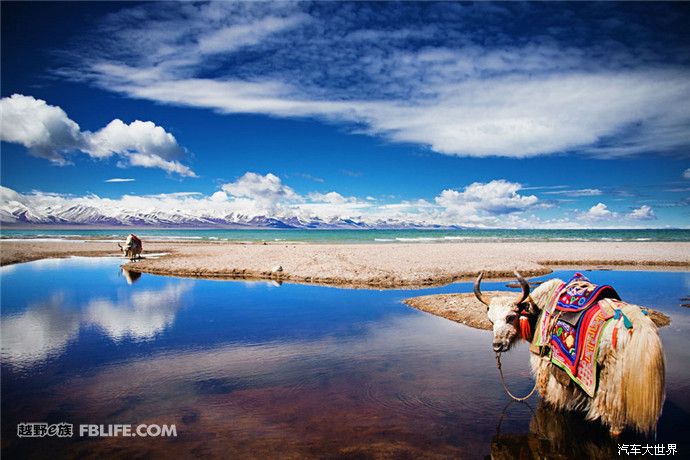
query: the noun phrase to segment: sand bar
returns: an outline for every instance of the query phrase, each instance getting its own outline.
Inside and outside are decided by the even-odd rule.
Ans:
[[[413,308],[478,329],[491,330],[492,325],[487,316],[487,309],[485,305],[478,301],[472,292],[461,294],[442,294],[422,296],[405,299],[404,303]],[[647,308],[649,316],[658,327],[664,327],[671,324],[671,317],[661,312]],[[518,291],[484,291],[483,295],[487,300],[495,296],[518,296]]]
[[[553,267],[565,268],[690,269],[690,242],[495,242],[357,244],[276,243],[262,244],[248,244],[224,242],[204,242],[144,241],[145,253],[170,253],[164,256],[125,264],[127,268],[146,273],[190,277],[241,279],[261,279],[351,287],[374,288],[398,288],[440,285],[473,278],[480,271],[484,271],[486,279],[511,277],[516,268],[527,277],[550,273]],[[119,255],[114,242],[70,241],[1,241],[0,246],[0,262],[4,265],[50,257]],[[282,271],[273,270],[280,265]]]

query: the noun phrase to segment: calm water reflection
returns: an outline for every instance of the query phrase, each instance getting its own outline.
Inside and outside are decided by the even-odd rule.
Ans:
[[[269,283],[190,280],[144,275],[138,279],[121,273],[117,259],[74,259],[42,261],[2,268],[2,456],[12,457],[135,456],[300,457],[340,456],[511,458],[538,456],[553,458],[595,457],[608,458],[617,454],[616,445],[598,425],[584,422],[579,416],[554,412],[539,404],[506,406],[508,401],[498,380],[488,334],[409,309],[399,300],[417,294],[472,291],[469,283],[419,291],[368,291]],[[656,440],[646,440],[627,434],[624,442],[676,443],[682,453],[690,448],[682,438],[690,426],[689,311],[678,307],[678,298],[690,292],[690,273],[592,272],[591,279],[613,284],[626,300],[654,306],[672,316],[673,324],[662,332],[667,355],[667,400]],[[85,423],[177,424],[178,438],[18,439],[15,424],[23,421]],[[510,384],[520,394],[531,389],[525,345],[510,354],[505,366]],[[502,283],[488,283],[485,289],[504,288]]]

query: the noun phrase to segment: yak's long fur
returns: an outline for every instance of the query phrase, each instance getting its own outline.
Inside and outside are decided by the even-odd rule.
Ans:
[[[141,253],[143,249],[143,245],[140,239],[133,234],[129,234],[125,242],[125,247],[118,243],[118,246],[126,257],[130,258],[130,261],[141,257]]]
[[[636,305],[622,304],[620,308],[633,324],[632,330],[626,329],[622,321],[610,322],[603,331],[597,360],[599,365],[599,382],[594,398],[590,398],[573,382],[562,385],[553,374],[555,367],[548,356],[540,357],[533,354],[531,358],[531,366],[540,393],[545,401],[558,408],[585,411],[587,419],[599,419],[610,428],[612,433],[618,434],[627,426],[647,435],[654,430],[660,416],[665,394],[665,367],[663,349],[656,325]],[[530,296],[540,310],[546,307],[551,295],[563,281],[554,279],[540,285]],[[618,328],[616,348],[612,343],[613,328]]]

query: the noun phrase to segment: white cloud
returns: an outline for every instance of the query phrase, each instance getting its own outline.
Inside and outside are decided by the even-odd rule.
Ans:
[[[601,220],[609,218],[614,217],[614,213],[608,209],[607,205],[602,203],[598,203],[590,208],[587,212],[583,214],[583,218],[594,220]]]
[[[464,21],[472,21],[466,10],[453,28],[432,18],[418,31],[396,23],[392,7],[377,10],[376,16],[393,15],[384,30],[358,24],[375,14],[365,8],[357,14],[344,6],[319,17],[315,8],[296,4],[256,4],[241,6],[229,5],[171,6],[166,16],[142,7],[115,14],[105,28],[110,39],[111,53],[89,54],[79,69],[63,70],[63,75],[92,82],[104,89],[133,97],[171,104],[207,108],[223,113],[250,113],[284,117],[316,117],[333,122],[357,123],[358,129],[396,141],[423,144],[442,154],[481,157],[493,155],[520,157],[554,154],[575,150],[606,157],[680,150],[690,145],[690,80],[686,69],[669,65],[644,66],[638,51],[595,45],[593,49],[576,47],[572,41],[534,37],[520,44],[479,45],[481,37],[463,29]],[[406,38],[438,38],[441,32],[445,43],[420,47],[406,46]],[[487,33],[487,42],[502,41],[498,31]],[[497,11],[481,11],[485,19],[502,17]],[[242,59],[247,46],[254,46],[250,59]]]
[[[210,198],[213,202],[221,203],[228,200],[228,195],[223,191],[217,191],[212,194]]]
[[[188,177],[198,177],[189,167],[182,164],[178,161],[168,161],[154,154],[134,153],[130,153],[124,156],[129,160],[129,165],[134,166],[138,166],[148,168],[159,168],[169,173],[174,173]]]
[[[45,158],[57,164],[66,164],[70,153],[81,151],[94,158],[103,159],[115,155],[122,159],[118,164],[122,166],[137,166],[162,169],[168,172],[190,177],[197,177],[193,170],[177,161],[186,153],[178,144],[174,136],[152,122],[136,120],[128,125],[118,119],[111,121],[108,125],[96,132],[82,131],[77,123],[70,119],[60,107],[48,105],[45,101],[28,96],[15,94],[0,101],[0,112],[2,116],[0,139],[7,142],[17,143],[26,147],[32,155]]]
[[[656,220],[656,214],[650,206],[646,205],[643,205],[638,208],[634,209],[629,215],[630,218],[636,220]]]
[[[0,185],[0,203],[6,203],[15,202],[19,203],[26,204],[26,200],[24,196],[16,191],[4,186]]]
[[[667,117],[662,106],[655,110],[650,107],[663,99],[668,105],[686,97],[690,88],[687,77],[682,75],[645,73],[633,74],[597,74],[559,74],[540,76],[516,76],[488,79],[470,79],[460,83],[437,86],[437,97],[420,104],[377,105],[366,109],[373,131],[386,134],[394,140],[427,144],[436,151],[453,155],[484,156],[495,155],[523,157],[555,153],[576,149],[589,150],[600,155],[619,155],[639,153],[656,143],[667,148],[685,144],[683,128],[690,123],[690,109],[675,117]],[[624,128],[635,123],[640,123],[644,132],[648,129],[654,132],[662,129],[669,134],[670,138],[631,139],[627,146],[608,151],[594,145],[620,133]],[[675,83],[660,89],[657,84],[661,77]]]
[[[259,212],[275,213],[281,204],[285,202],[301,200],[301,197],[295,193],[293,189],[288,186],[284,185],[279,177],[271,173],[264,175],[251,172],[247,172],[235,182],[224,184],[221,191],[225,192],[235,198],[251,200],[254,208]]]
[[[600,202],[589,209],[588,211],[579,213],[580,217],[585,221],[592,222],[601,222],[605,221],[610,222],[619,221],[619,223],[627,222],[630,223],[634,221],[647,221],[656,220],[657,217],[653,209],[647,205],[641,205],[640,207],[633,209],[629,214],[620,214],[610,210],[606,204]]]
[[[444,189],[433,203],[423,199],[389,202],[345,196],[335,191],[324,193],[314,192],[301,196],[274,174],[264,175],[248,172],[235,181],[222,185],[220,189],[209,196],[192,192],[140,196],[124,195],[120,199],[103,198],[95,195],[71,196],[40,192],[21,194],[5,187],[0,188],[3,205],[0,209],[0,215],[5,223],[17,222],[18,215],[28,215],[37,222],[54,222],[56,218],[78,223],[82,217],[87,220],[97,216],[108,222],[120,221],[124,223],[133,215],[140,221],[163,222],[173,224],[183,218],[201,225],[213,225],[215,221],[232,222],[241,216],[250,219],[256,216],[275,218],[297,218],[305,221],[316,219],[327,222],[342,219],[351,219],[371,224],[396,222],[402,225],[471,225],[488,226],[517,225],[522,212],[536,206],[538,198],[519,194],[520,185],[497,179],[486,184],[474,183],[464,188],[462,192]]]
[[[536,196],[521,194],[522,185],[501,179],[483,183],[473,183],[459,190],[449,189],[441,191],[432,202],[421,198],[390,202],[379,199],[347,197],[337,192],[299,194],[272,173],[264,175],[248,172],[235,181],[224,185],[210,196],[195,191],[138,196],[124,195],[119,198],[105,198],[94,195],[77,196],[35,191],[23,194],[0,185],[0,219],[4,225],[28,221],[32,223],[94,223],[116,225],[178,225],[209,226],[233,224],[245,225],[256,217],[282,219],[286,221],[333,223],[350,220],[374,226],[381,225],[460,226],[484,228],[586,228],[620,226],[654,218],[653,209],[643,205],[629,214],[619,216],[601,202],[585,212],[563,211],[562,217],[553,216],[554,210],[549,211],[552,217],[546,219],[536,214],[545,207]]]
[[[371,134],[383,135],[394,141],[423,144],[442,154],[481,157],[496,155],[520,158],[579,149],[601,156],[617,156],[640,153],[650,149],[669,150],[686,144],[684,127],[690,124],[690,111],[677,110],[671,115],[662,108],[685,98],[690,92],[687,76],[674,73],[600,74],[558,75],[496,78],[486,81],[477,79],[454,83],[440,83],[429,90],[435,95],[419,100],[332,100],[299,96],[300,89],[277,81],[260,82],[187,78],[137,79],[135,69],[100,67],[99,74],[103,86],[134,97],[189,106],[209,108],[224,113],[252,113],[288,117],[321,117],[327,120],[363,123]],[[625,127],[637,123],[641,125],[640,134],[630,137],[624,146],[604,147],[610,137],[620,134]],[[673,83],[659,88],[659,81]],[[653,135],[663,130],[667,137]]]
[[[109,183],[119,183],[132,182],[136,180],[132,178],[131,178],[112,178],[104,181],[104,182]]]
[[[128,125],[117,118],[99,131],[88,135],[89,149],[90,154],[97,157],[107,157],[113,154],[124,154],[128,152],[137,152],[141,154],[158,156],[164,159],[180,159],[184,154],[184,150],[178,145],[174,136],[150,121],[145,122],[136,120]]]
[[[285,18],[272,16],[268,16],[245,24],[236,24],[224,27],[201,35],[198,40],[198,49],[200,53],[211,54],[228,52],[259,43],[266,37],[278,32],[292,28],[308,20],[309,16],[301,14],[297,14]]]
[[[683,178],[688,179],[690,179],[690,167],[683,172]]]
[[[261,175],[253,172],[247,172],[235,182],[225,184],[221,187],[225,191],[236,197],[249,197],[254,198],[258,197],[277,198],[292,198],[296,197],[294,190],[283,184],[279,177],[271,173],[265,175]]]
[[[307,196],[313,201],[316,202],[320,202],[334,204],[342,204],[350,202],[355,202],[358,200],[353,197],[345,197],[337,192],[332,191],[324,194],[316,192],[311,193]]]
[[[440,195],[435,198],[435,202],[446,210],[449,214],[474,221],[480,219],[481,215],[498,216],[524,211],[536,205],[539,199],[533,195],[522,195],[518,193],[522,184],[509,182],[504,180],[494,180],[488,183],[474,183],[464,188],[462,192],[451,189],[443,190]]]
[[[566,195],[570,197],[598,196],[603,194],[602,190],[591,188],[586,189],[568,190],[559,190],[542,192],[545,194],[560,195]]]
[[[0,126],[0,140],[12,143],[20,144],[27,148],[32,155],[48,159],[58,164],[65,164],[67,161],[64,156],[67,152],[83,148],[84,141],[79,125],[70,119],[64,111],[59,107],[48,105],[45,101],[28,96],[13,94],[12,96],[0,99],[0,112],[2,119]]]

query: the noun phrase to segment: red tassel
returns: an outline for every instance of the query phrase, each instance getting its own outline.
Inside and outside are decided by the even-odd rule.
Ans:
[[[612,348],[615,349],[616,349],[617,345],[618,325],[619,322],[616,322],[616,324],[614,324],[614,329],[612,333]]]
[[[521,337],[523,340],[532,341],[532,333],[530,324],[529,319],[525,316],[520,316],[519,321],[520,331]]]

